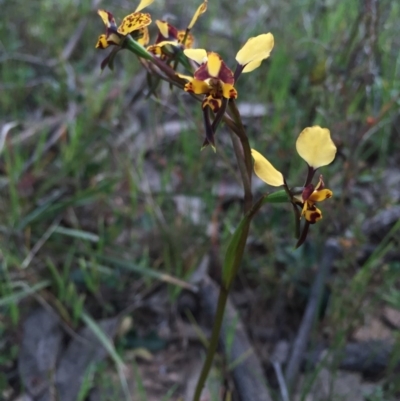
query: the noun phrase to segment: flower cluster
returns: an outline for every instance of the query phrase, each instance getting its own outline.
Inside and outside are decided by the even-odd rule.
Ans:
[[[159,32],[155,43],[147,48],[148,51],[165,60],[172,54],[168,51],[168,47],[171,48],[173,53],[178,49],[191,48],[194,42],[194,37],[190,32],[200,15],[204,13],[207,9],[207,0],[198,7],[189,24],[185,30],[179,30],[175,27],[167,22],[158,20],[156,22]]]
[[[135,11],[124,18],[119,26],[117,26],[114,16],[109,12],[105,10],[98,10],[99,15],[103,21],[106,27],[106,33],[100,35],[96,44],[96,48],[101,49],[105,49],[111,46],[116,46],[112,52],[105,58],[101,64],[101,69],[104,69],[107,64],[112,69],[113,60],[117,52],[124,47],[128,37],[133,39],[141,45],[146,45],[149,41],[148,25],[152,22],[150,14],[139,12],[151,4],[155,0],[142,0],[137,7]]]
[[[192,76],[178,73],[177,76],[187,82],[184,86],[184,91],[197,95],[204,95],[202,105],[206,136],[203,146],[211,145],[215,151],[215,143],[214,136],[217,126],[225,112],[228,100],[237,99],[238,93],[234,86],[240,75],[252,71],[261,65],[262,61],[269,57],[274,45],[274,36],[270,33],[265,33],[249,39],[236,55],[236,68],[234,73],[226,64],[218,53],[208,52],[204,49],[193,49],[194,37],[190,32],[197,20],[207,9],[207,0],[205,0],[197,9],[189,24],[185,30],[179,30],[166,21],[157,20],[156,23],[159,33],[154,43],[144,50],[168,64],[175,59],[174,69],[180,60],[187,70],[189,65],[180,57],[183,51],[184,56],[193,61],[196,66]],[[149,41],[148,26],[151,22],[151,15],[139,12],[151,4],[154,0],[142,0],[134,12],[125,17],[118,28],[112,14],[105,10],[98,10],[99,14],[106,26],[106,33],[99,36],[96,47],[102,49],[112,45],[117,46],[100,65],[103,70],[107,64],[112,69],[114,56],[119,50],[130,45],[133,38],[139,45],[146,46]],[[211,121],[210,113],[214,115],[215,120]]]
[[[123,18],[121,24],[117,26],[114,16],[109,12],[105,10],[98,10],[99,15],[103,21],[106,27],[106,33],[100,35],[95,47],[101,49],[105,49],[112,45],[116,47],[110,54],[101,64],[101,69],[108,65],[112,70],[112,63],[116,53],[123,48],[128,46],[131,40],[142,46],[147,46],[149,42],[149,34],[148,27],[152,22],[150,14],[146,13],[141,13],[140,11],[152,4],[154,0],[141,0],[135,11]],[[207,0],[205,0],[198,8],[186,30],[179,30],[167,22],[158,20],[156,22],[159,32],[158,36],[154,44],[147,47],[146,51],[166,61],[174,53],[174,49],[190,48],[194,42],[194,38],[190,31],[200,15],[206,11],[207,7]],[[167,49],[172,47],[172,53]],[[143,56],[143,51],[139,55]]]
[[[251,154],[254,159],[254,170],[257,176],[270,185],[276,187],[283,187],[295,211],[298,230],[298,247],[305,240],[309,226],[322,219],[322,213],[316,204],[333,196],[332,191],[326,188],[321,174],[315,186],[312,182],[318,168],[332,163],[337,149],[331,139],[329,130],[316,126],[303,129],[296,142],[297,153],[307,162],[308,172],[304,185],[300,188],[290,188],[281,172],[275,169],[269,161],[247,144],[247,149],[243,142],[248,141],[235,104],[239,94],[235,86],[241,74],[251,72],[260,66],[263,60],[269,57],[274,46],[274,36],[270,33],[264,33],[248,39],[235,56],[236,65],[232,70],[218,53],[200,48],[193,48],[195,39],[191,31],[197,20],[207,9],[207,0],[203,1],[197,9],[186,29],[179,29],[164,20],[155,21],[158,31],[156,39],[150,46],[148,26],[152,23],[151,14],[140,12],[155,0],[141,0],[135,11],[124,18],[118,27],[112,13],[105,10],[97,10],[106,27],[106,32],[98,37],[96,48],[105,49],[113,45],[113,49],[100,66],[103,70],[107,65],[112,69],[114,58],[118,51],[125,48],[137,54],[147,69],[149,77],[155,75],[159,81],[163,79],[181,88],[201,100],[201,105],[205,130],[205,139],[202,147],[209,145],[215,150],[215,132],[220,122],[224,120],[230,128],[234,126],[239,127],[238,135],[242,142],[246,173],[251,180]],[[299,226],[301,217],[305,221],[302,233]],[[179,64],[185,73],[177,72]]]
[[[308,165],[308,172],[304,186],[299,190],[291,190],[288,186],[285,178],[282,173],[275,168],[268,160],[257,151],[252,149],[252,155],[254,159],[254,170],[256,175],[267,184],[276,187],[283,186],[288,194],[296,211],[298,206],[301,210],[299,218],[304,216],[305,224],[302,232],[299,237],[297,247],[303,243],[307,235],[309,225],[313,224],[322,219],[322,212],[316,207],[316,203],[332,197],[333,193],[330,189],[326,189],[321,174],[319,180],[315,187],[312,183],[313,178],[318,168],[328,165],[334,160],[337,149],[332,140],[328,129],[317,126],[313,126],[305,129],[301,132],[296,142],[296,148],[298,153]]]

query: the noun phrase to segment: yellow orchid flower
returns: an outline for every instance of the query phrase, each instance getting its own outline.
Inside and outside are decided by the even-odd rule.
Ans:
[[[177,74],[182,78],[189,81],[185,86],[184,90],[196,94],[205,94],[202,104],[203,109],[208,106],[215,114],[220,109],[223,98],[229,99],[233,99],[237,98],[237,92],[233,85],[234,83],[234,77],[233,73],[227,66],[218,53],[211,52],[207,52],[203,49],[187,49],[183,52],[187,57],[202,64],[195,72],[193,77]]]
[[[321,175],[318,183],[315,187],[311,182],[316,170],[320,167],[330,164],[334,159],[336,152],[336,147],[331,139],[329,130],[318,126],[305,128],[300,134],[296,142],[296,148],[300,156],[305,160],[309,167],[309,170],[306,182],[300,194],[293,194],[287,185],[283,174],[276,169],[267,159],[254,149],[252,149],[252,155],[254,159],[254,170],[256,175],[267,184],[275,187],[284,186],[286,190],[291,196],[292,203],[301,207],[301,214],[310,225],[322,219],[322,214],[315,204],[333,196],[332,191],[325,188]]]
[[[185,49],[184,54],[189,58],[200,64],[199,68],[195,71],[193,77],[180,74],[176,74],[181,78],[188,81],[183,88],[187,92],[205,96],[204,97],[202,105],[206,134],[206,138],[203,144],[204,147],[210,144],[215,151],[214,135],[215,127],[212,127],[209,117],[209,109],[216,113],[224,113],[227,100],[237,98],[237,92],[234,86],[234,75],[222,59],[219,54],[212,52],[207,52],[203,49]],[[222,108],[224,100],[225,106]]]
[[[207,9],[207,0],[205,0],[197,9],[191,21],[186,30],[178,30],[177,28],[165,21],[157,20],[156,22],[159,32],[155,43],[147,48],[147,50],[162,59],[167,59],[168,55],[168,51],[163,51],[163,47],[167,45],[171,46],[174,53],[174,48],[181,49],[185,49],[192,48],[194,42],[194,38],[190,31],[201,14],[203,14]]]
[[[305,187],[301,195],[302,196],[295,195],[293,198],[300,204],[302,204],[302,211],[301,215],[311,224],[313,224],[322,219],[322,213],[315,205],[316,203],[332,197],[333,195],[332,191],[328,189],[324,188],[322,174],[316,187],[311,184]]]
[[[106,33],[99,36],[96,48],[104,49],[111,45],[120,45],[122,42],[124,37],[130,34],[133,38],[143,45],[147,45],[149,36],[147,27],[151,22],[150,14],[139,13],[139,11],[151,4],[155,0],[142,0],[134,12],[126,16],[118,27],[112,14],[106,10],[98,9],[98,13],[106,26]]]
[[[147,47],[147,50],[162,59],[166,59],[168,55],[163,49],[164,46],[169,45],[174,49],[175,48],[181,49],[182,48],[191,48],[194,42],[194,38],[192,34],[188,31],[187,35],[185,30],[178,30],[177,28],[165,21],[157,20],[156,24],[159,30],[159,33],[156,40],[154,44]],[[185,39],[185,43],[183,43],[183,39]]]
[[[234,86],[235,83],[242,72],[250,72],[259,66],[264,59],[268,58],[272,50],[274,43],[274,39],[272,33],[265,33],[249,39],[236,55],[237,66],[234,74],[222,59],[219,54],[201,49],[185,49],[184,54],[190,59],[196,62],[199,66],[192,76],[177,74],[180,78],[188,81],[184,87],[185,92],[205,95],[202,104],[206,133],[206,139],[203,146],[210,144],[214,147],[214,133],[225,111],[228,101],[237,98],[238,94]],[[212,124],[210,123],[209,110],[217,113]],[[200,7],[196,15],[196,19],[200,13]]]

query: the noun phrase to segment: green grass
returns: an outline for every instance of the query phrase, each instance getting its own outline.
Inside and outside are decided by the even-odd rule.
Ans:
[[[77,329],[84,310],[89,314],[100,297],[104,303],[93,319],[117,314],[122,308],[104,295],[110,290],[123,296],[138,284],[148,289],[160,281],[167,282],[171,303],[176,299],[182,287],[211,245],[207,228],[212,219],[220,224],[218,240],[222,255],[240,218],[241,206],[220,194],[238,176],[226,127],[217,132],[217,154],[208,149],[200,151],[203,135],[200,106],[183,93],[164,87],[158,98],[134,98],[146,79],[138,60],[126,51],[118,55],[114,72],[100,72],[100,62],[107,52],[94,49],[98,34],[103,33],[103,24],[88,2],[63,1],[19,2],[2,3],[3,20],[0,24],[0,125],[16,121],[0,152],[0,331],[10,338],[28,311],[31,293],[41,297],[45,286],[58,301],[59,313]],[[367,241],[360,228],[365,219],[394,204],[392,197],[378,190],[383,171],[399,166],[398,111],[400,88],[400,5],[388,0],[382,1],[372,51],[367,48],[373,39],[367,17],[358,1],[271,1],[260,6],[258,2],[250,0],[231,8],[228,1],[212,1],[194,29],[198,47],[218,51],[233,69],[235,54],[248,37],[271,30],[275,37],[275,47],[270,58],[255,72],[241,76],[237,86],[240,101],[266,105],[267,114],[258,118],[245,119],[251,145],[264,154],[286,175],[291,186],[303,185],[305,166],[293,147],[302,128],[316,124],[328,127],[339,149],[336,163],[322,170],[327,185],[334,191],[334,198],[322,205],[324,220],[312,228],[307,249],[294,251],[293,217],[289,206],[265,205],[252,225],[251,236],[256,244],[245,256],[243,274],[249,285],[261,304],[273,305],[279,284],[288,292],[317,260],[328,235],[352,241],[358,251]],[[325,322],[330,327],[333,344],[343,345],[365,313],[364,304],[373,312],[384,301],[399,309],[398,265],[384,262],[384,255],[398,246],[394,235],[377,245],[377,251],[360,267],[354,251],[348,248],[330,283],[332,292]],[[172,12],[184,28],[197,4],[193,1],[182,8],[178,2],[159,1],[149,8],[154,20]],[[174,195],[200,198],[202,206],[200,224],[194,224],[189,217],[177,214]],[[113,2],[99,4],[113,12],[118,19],[130,11],[123,2]],[[370,186],[375,196],[373,207],[354,193],[354,188]],[[182,122],[183,126],[173,138],[161,129],[170,121]],[[78,42],[67,59],[62,56],[76,33]],[[383,397],[396,391],[388,375]],[[378,75],[374,81],[369,79],[370,68],[377,64]],[[379,120],[376,125],[367,125],[370,116]],[[17,345],[5,342],[0,347]],[[17,356],[11,352],[10,362]]]

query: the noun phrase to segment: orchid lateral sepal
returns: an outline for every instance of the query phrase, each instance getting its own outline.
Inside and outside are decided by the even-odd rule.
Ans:
[[[211,125],[211,129],[213,140],[215,141],[215,134],[217,129],[225,114],[226,108],[228,103],[228,99],[223,98],[222,101],[221,107],[215,115],[214,119]],[[206,133],[206,138],[205,138],[203,143],[201,149],[202,150],[209,145],[210,145],[210,142],[208,138],[207,132],[210,128],[206,126],[205,125]],[[215,142],[214,143],[212,146],[214,151],[216,151]]]
[[[207,145],[211,145],[212,149],[216,152],[216,150],[214,138],[214,133],[210,119],[210,108],[208,107],[204,107],[203,110],[203,119],[206,132],[206,137],[201,149],[204,149]]]
[[[219,110],[216,114],[213,122],[212,125],[213,132],[215,133],[217,129],[225,114],[226,109],[228,104],[228,99],[224,98],[223,97],[221,106]]]
[[[291,202],[293,208],[295,221],[294,220],[295,226],[295,238],[298,239],[300,238],[300,230],[301,214],[298,208],[298,205],[292,201]]]
[[[295,246],[295,249],[299,248],[305,241],[307,237],[310,225],[310,223],[306,220],[303,226],[303,229],[301,233]]]

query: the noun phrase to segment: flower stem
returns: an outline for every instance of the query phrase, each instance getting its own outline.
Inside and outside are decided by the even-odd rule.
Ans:
[[[243,147],[242,147],[238,137],[235,135],[233,130],[230,130],[231,138],[233,146],[234,151],[236,156],[238,166],[243,184],[244,192],[244,212],[248,211],[252,204],[252,198],[251,183],[249,177],[247,173],[247,167],[245,162],[244,157]]]
[[[204,362],[200,376],[197,383],[193,401],[199,401],[201,396],[202,391],[207,379],[210,370],[213,362],[213,359],[217,349],[219,340],[219,336],[223,320],[224,313],[226,304],[228,298],[229,290],[222,286],[221,285],[219,294],[215,319],[210,340],[205,361]]]
[[[235,101],[232,98],[229,102],[229,107],[234,119],[236,124],[239,129],[235,131],[239,138],[242,144],[244,154],[244,158],[250,182],[251,182],[252,172],[252,161],[251,150],[247,135],[241,119],[241,117]]]
[[[196,385],[193,401],[199,401],[210,370],[212,365],[213,359],[217,349],[221,327],[223,322],[224,313],[229,293],[234,281],[235,276],[237,275],[244,252],[250,227],[251,221],[262,205],[265,197],[261,197],[249,210],[244,216],[245,222],[236,249],[236,258],[232,266],[232,273],[228,280],[222,280],[222,284],[220,288],[215,319],[205,361],[204,362],[200,376]]]
[[[241,232],[241,235],[235,251],[235,261],[233,267],[232,273],[226,283],[224,279],[220,288],[216,314],[206,358],[204,362],[200,376],[197,383],[193,401],[199,401],[210,370],[213,362],[214,356],[216,352],[225,309],[229,293],[240,266],[248,236],[251,220],[254,215],[262,205],[262,199],[252,205],[253,200],[251,188],[252,166],[251,150],[241,117],[234,100],[229,100],[229,106],[233,117],[232,121],[228,116],[224,116],[224,119],[230,129],[233,146],[237,162],[241,175],[244,191],[244,216],[247,220]]]

